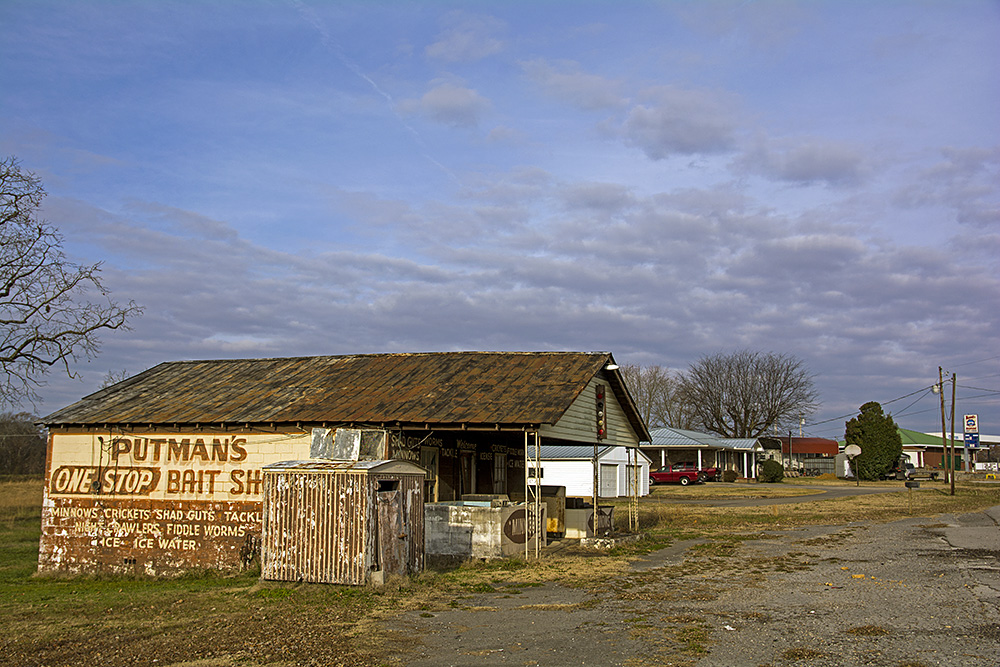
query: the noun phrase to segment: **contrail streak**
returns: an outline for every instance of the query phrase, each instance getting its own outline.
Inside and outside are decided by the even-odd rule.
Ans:
[[[332,52],[339,61],[354,74],[365,82],[379,95],[385,100],[390,110],[399,122],[410,134],[420,149],[422,156],[445,173],[456,183],[460,182],[456,175],[448,168],[429,154],[426,145],[417,131],[402,118],[397,110],[392,96],[384,90],[353,61],[343,51],[333,39],[325,24],[312,8],[306,5],[300,0],[291,0],[292,4],[307,22],[320,34],[323,45]]]

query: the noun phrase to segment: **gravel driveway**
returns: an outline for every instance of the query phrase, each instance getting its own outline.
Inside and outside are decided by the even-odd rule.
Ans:
[[[862,666],[915,667],[938,665],[997,667],[1000,655],[1000,506],[983,513],[902,520],[888,524],[856,524],[769,532],[743,542],[681,543],[634,563],[631,572],[593,589],[572,588],[555,583],[519,589],[497,582],[493,592],[469,596],[458,608],[434,612],[407,612],[396,617],[386,629],[412,647],[397,660],[413,667],[456,665],[628,665],[681,665],[692,667]]]

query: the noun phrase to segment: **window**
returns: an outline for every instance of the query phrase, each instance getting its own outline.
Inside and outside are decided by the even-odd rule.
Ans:
[[[502,494],[507,493],[507,454],[494,453],[493,480],[493,494]]]

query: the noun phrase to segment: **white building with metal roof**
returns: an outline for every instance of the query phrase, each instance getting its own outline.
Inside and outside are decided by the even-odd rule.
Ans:
[[[546,444],[540,447],[541,481],[544,486],[565,486],[567,497],[591,498],[593,494],[594,476],[593,460],[595,451],[593,446]],[[649,474],[651,461],[647,455],[635,448],[611,445],[598,447],[598,495],[602,498],[628,497],[636,488],[640,496],[649,495]]]
[[[717,467],[720,471],[735,470],[739,476],[750,479],[756,479],[757,454],[764,452],[758,438],[724,438],[720,436],[696,431],[666,427],[650,429],[651,441],[640,442],[640,449],[648,455],[653,462],[654,470],[671,464],[687,462],[695,465],[700,468]]]

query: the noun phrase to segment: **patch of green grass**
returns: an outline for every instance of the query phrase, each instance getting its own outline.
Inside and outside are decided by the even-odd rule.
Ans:
[[[681,650],[690,654],[702,655],[708,652],[707,646],[710,634],[708,628],[701,624],[697,624],[684,627],[676,631],[676,639],[681,643]]]
[[[482,582],[480,583],[470,583],[461,585],[464,589],[474,593],[491,593],[495,591],[495,588],[489,583]]]
[[[808,660],[822,657],[826,654],[822,652],[814,649],[797,647],[797,648],[788,649],[782,653],[782,658],[786,660],[793,661]]]
[[[291,597],[293,593],[291,590],[283,588],[263,588],[265,589],[260,589],[255,592],[256,597],[267,600],[283,600]]]

